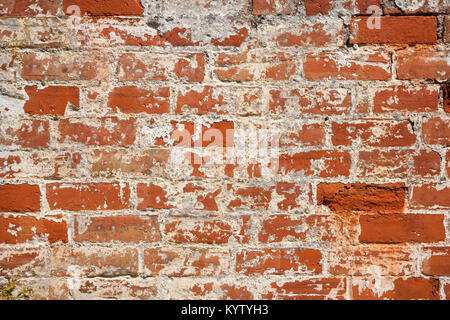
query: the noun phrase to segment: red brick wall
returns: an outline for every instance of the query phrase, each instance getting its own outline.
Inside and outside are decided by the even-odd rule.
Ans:
[[[446,1],[424,1],[420,7],[408,0],[164,0],[18,0],[0,2],[0,285],[7,275],[21,275],[20,285],[34,288],[33,299],[129,298],[147,299],[450,299],[450,188],[449,9]]]

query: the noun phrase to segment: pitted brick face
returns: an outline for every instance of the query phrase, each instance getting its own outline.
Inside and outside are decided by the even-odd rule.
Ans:
[[[0,287],[8,276],[21,275],[21,283],[34,289],[31,299],[372,299],[450,299],[450,19],[447,0],[158,0],[22,0],[0,2]]]

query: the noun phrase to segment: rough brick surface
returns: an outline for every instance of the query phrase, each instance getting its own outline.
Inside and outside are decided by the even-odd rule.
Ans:
[[[0,285],[11,275],[22,276],[19,285],[33,288],[32,299],[412,299],[450,299],[450,23],[448,1],[442,0],[66,0],[4,0],[0,2]]]

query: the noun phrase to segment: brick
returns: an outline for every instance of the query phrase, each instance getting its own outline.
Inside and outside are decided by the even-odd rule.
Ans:
[[[384,87],[376,90],[373,99],[374,112],[378,113],[397,112],[428,112],[437,111],[439,103],[439,91],[438,87],[432,86],[416,86],[412,87],[404,86],[397,86],[393,87]]]
[[[77,144],[91,146],[106,146],[110,145],[123,146],[127,146],[131,145],[135,142],[136,134],[136,122],[134,118],[123,119],[123,120],[116,117],[106,117],[104,118],[85,118],[63,119],[59,120],[58,128],[59,132],[58,143],[62,144],[75,145]]]
[[[332,250],[328,258],[330,271],[331,274],[341,276],[370,276],[375,273],[380,276],[404,276],[413,275],[415,271],[415,253],[411,248],[386,245],[379,245],[375,246],[361,246],[345,248],[337,248]]]
[[[213,276],[222,275],[229,272],[231,258],[229,249],[223,248],[192,248],[188,247],[176,248],[160,248],[152,248],[144,249],[144,264],[146,276],[169,276],[173,277],[188,276]]]
[[[49,267],[51,275],[56,276],[69,276],[75,273],[82,277],[88,276],[89,277],[101,276],[106,277],[128,275],[137,276],[138,272],[138,253],[136,248],[109,248],[90,246],[88,247],[56,247],[51,249]]]
[[[328,79],[347,80],[389,80],[391,76],[391,60],[389,54],[381,51],[369,54],[365,53],[324,52],[316,53],[308,53],[305,58],[304,69],[305,78],[312,80]]]
[[[439,300],[439,280],[431,278],[417,278],[365,278],[355,280],[352,287],[353,299],[358,300]]]
[[[289,80],[295,75],[297,67],[294,58],[291,54],[283,52],[270,52],[266,53],[258,51],[246,51],[242,53],[220,53],[215,57],[215,67],[213,71],[220,81],[231,81],[242,82],[256,80],[265,80],[280,81]]]
[[[279,168],[278,173],[282,175],[291,175],[293,174],[310,176],[331,177],[348,176],[350,173],[351,160],[348,151],[334,151],[318,150],[316,151],[311,151],[292,154],[280,154],[279,161]]]
[[[287,123],[286,126],[280,134],[279,145],[283,147],[286,146],[320,146],[325,144],[326,136],[326,129],[323,124],[315,123],[300,125],[292,127],[291,123]]]
[[[423,258],[422,263],[422,271],[425,275],[448,276],[450,275],[450,247],[426,247],[422,249],[422,254]]]
[[[42,15],[56,15],[59,8],[59,0],[22,0],[20,1],[5,1],[0,4],[0,16],[26,16],[28,17]]]
[[[356,43],[361,44],[372,44],[376,43],[383,44],[400,44],[404,43],[409,44],[425,43],[430,44],[437,42],[437,21],[436,17],[428,16],[379,16],[380,29],[374,28],[371,24],[373,17],[360,17],[352,18],[350,24],[350,38],[349,42],[352,44]]]
[[[72,298],[67,279],[63,278],[22,278],[18,280],[17,285],[20,288],[30,288],[32,291],[31,299],[36,300],[68,300],[72,299]]]
[[[0,145],[13,147],[30,148],[44,148],[48,147],[50,140],[49,121],[45,120],[31,119],[19,119],[15,121],[4,119],[0,119]]]
[[[77,54],[70,54],[39,52],[41,53],[25,53],[23,59],[23,78],[27,80],[43,80],[50,81],[57,80],[61,81],[78,80],[97,80],[104,79],[107,75],[109,67],[108,59],[103,53]]]
[[[165,47],[170,44],[158,30],[148,27],[145,20],[132,18],[118,17],[90,17],[81,19],[79,23],[74,26],[75,31],[73,37],[73,41],[78,45],[85,48],[100,47],[122,47],[126,46],[141,47]]]
[[[84,210],[113,210],[128,209],[130,205],[130,189],[128,183],[52,183],[46,185],[46,190],[47,200],[51,210],[69,210],[73,211]]]
[[[261,230],[258,234],[258,241],[265,243],[288,242],[294,242],[298,241],[305,242],[339,242],[343,240],[345,236],[342,229],[342,225],[338,218],[334,216],[318,215],[299,216],[291,215],[272,215],[264,219]]]
[[[273,114],[300,115],[308,114],[321,115],[337,115],[349,113],[352,101],[351,94],[348,90],[340,88],[332,89],[313,89],[280,89],[271,89],[269,92],[270,96],[269,105],[269,111]]]
[[[299,184],[286,182],[279,182],[275,185],[270,185],[263,187],[259,187],[249,186],[245,184],[240,184],[236,183],[227,185],[227,189],[224,193],[226,199],[225,204],[227,209],[231,211],[253,210],[260,211],[268,210],[273,211],[277,210],[284,211],[295,210],[303,206],[309,204],[310,188],[309,186],[303,186]]]
[[[81,154],[76,152],[72,153],[68,152],[29,151],[31,152],[12,151],[0,154],[0,178],[7,179],[22,179],[41,178],[56,179],[64,177],[76,177],[80,175],[80,171]]]
[[[419,48],[415,49],[410,49],[399,51],[397,53],[397,75],[398,79],[438,79],[445,80],[449,77],[450,71],[450,67],[447,61],[449,54],[446,50],[439,51],[432,48]]]
[[[450,188],[444,185],[430,184],[423,184],[419,186],[413,186],[410,195],[409,203],[411,208],[420,209],[446,209],[450,208],[450,200],[448,194]]]
[[[191,210],[214,211],[219,211],[217,200],[222,192],[222,187],[200,183],[186,183],[175,185],[172,183],[139,183],[137,186],[137,193],[138,201],[137,210],[153,209],[176,209]]]
[[[295,1],[291,0],[254,0],[253,2],[252,13],[256,15],[282,14],[292,14],[295,9]]]
[[[313,249],[297,249],[290,248],[286,249],[247,249],[239,251],[236,255],[236,272],[248,275],[261,274],[283,274],[292,272],[301,274],[318,273],[322,273],[322,264],[321,266],[322,255],[320,251]]]
[[[441,159],[440,155],[436,151],[418,150],[372,150],[368,151],[360,151],[358,156],[357,171],[357,177],[364,177],[389,178],[428,177],[434,177],[439,176]]]
[[[450,113],[450,84],[446,84],[448,85],[444,85],[443,90],[443,98],[444,96],[443,107],[445,112]]]
[[[410,146],[414,144],[416,140],[412,126],[409,121],[374,120],[367,120],[363,122],[355,122],[351,121],[342,123],[334,122],[332,124],[332,143],[336,146],[349,146],[355,143],[359,143],[364,146],[377,147],[397,147]]]
[[[141,16],[145,12],[140,0],[135,0],[68,0],[64,0],[63,4],[64,4],[63,8],[66,13],[70,15],[72,13],[68,9],[72,6],[78,6],[80,9],[80,14],[84,15],[99,16],[108,16],[112,15],[125,16]]]
[[[38,185],[20,184],[8,184],[4,185],[0,185],[0,212],[36,212],[40,211],[40,189]]]
[[[18,73],[17,69],[15,67],[15,63],[17,58],[17,54],[2,52],[0,55],[0,80],[3,81],[13,81],[15,80]]]
[[[186,87],[178,90],[177,95],[177,100],[175,114],[197,114],[201,115],[212,114],[216,114],[220,115],[225,114],[250,115],[258,115],[262,113],[262,92],[261,88],[243,87],[209,86],[201,87]]]
[[[36,115],[64,115],[67,107],[70,102],[75,108],[79,108],[80,104],[79,97],[79,88],[68,86],[51,86],[41,89],[36,86],[28,86],[24,88],[29,98],[29,99],[24,105],[24,111],[29,114]]]
[[[232,221],[216,220],[218,219],[208,220],[201,220],[185,218],[172,219],[165,224],[164,231],[164,236],[166,240],[172,243],[204,243],[221,244],[228,243],[232,241],[236,241],[239,243],[246,243],[249,241],[248,226],[248,218],[244,216],[243,218]]]
[[[68,29],[67,25],[57,18],[19,18],[1,17],[0,13],[0,46],[4,47],[33,48],[58,48],[63,47],[65,48],[70,46],[70,42],[68,34]]]
[[[155,89],[149,88],[142,88],[135,86],[123,86],[119,87],[115,87],[109,95],[108,98],[108,107],[114,112],[119,112],[127,114],[136,114],[140,113],[155,114],[160,114],[169,113],[170,103],[170,88],[167,87]]]
[[[170,152],[166,149],[149,149],[136,153],[129,150],[113,150],[95,149],[88,153],[87,152],[86,160],[91,174],[96,177],[115,177],[120,176],[124,177],[131,176],[136,177],[138,176],[143,177],[165,175],[167,163],[170,159]]]
[[[443,291],[444,289],[444,298],[448,300],[450,299],[450,283],[446,283],[444,286]]]
[[[43,240],[52,244],[60,242],[67,243],[68,241],[68,231],[67,222],[56,216],[48,216],[39,219],[33,216],[19,215],[21,216],[0,216],[0,243],[13,244],[24,243],[35,240]]]
[[[152,136],[152,140],[148,142],[149,145],[165,147],[171,146],[188,147],[197,147],[202,148],[207,147],[214,143],[213,146],[220,147],[234,147],[234,133],[235,126],[233,121],[229,121],[227,120],[211,122],[207,121],[202,122],[200,127],[193,121],[177,121],[173,120],[168,123],[165,130],[162,132],[155,123],[151,123],[152,129],[156,127],[156,133]],[[211,141],[211,138],[215,138],[219,136],[216,141]],[[152,132],[151,129],[147,132]]]
[[[382,12],[381,5],[381,0],[367,0],[345,1],[316,0],[305,0],[306,15],[311,15],[322,14],[326,15],[331,13],[337,10],[341,12],[350,12],[354,14],[372,14],[373,12],[367,9],[371,6],[375,6],[380,8],[380,13]]]
[[[158,219],[154,216],[147,217],[131,216],[113,216],[107,217],[93,216],[95,217],[76,215],[74,222],[74,233],[73,238],[75,242],[94,243],[92,242],[103,243],[115,241],[128,243],[153,242],[160,240],[160,232]]]
[[[264,291],[261,295],[262,299],[267,299],[271,300],[275,299],[280,300],[344,300],[346,296],[347,285],[345,279],[339,278],[311,278],[309,279],[288,281],[290,280],[279,281],[275,281],[271,283],[269,288],[264,288]]]
[[[159,288],[158,284],[154,281],[150,281],[137,278],[124,278],[119,277],[115,278],[95,278],[83,279],[78,283],[76,284],[75,291],[75,295],[76,299],[85,300],[112,299],[119,296],[123,299],[128,300],[143,300],[156,299],[158,294]]]
[[[423,139],[425,143],[433,145],[434,144],[438,144],[446,146],[450,145],[450,123],[449,119],[444,118],[440,117],[436,117],[428,120],[422,124],[422,131]]]
[[[322,183],[317,186],[317,201],[318,205],[324,205],[334,212],[379,212],[386,213],[391,212],[396,213],[403,212],[405,205],[405,186],[403,183],[391,184],[365,184],[357,183],[353,184],[331,183]]]
[[[24,276],[41,276],[46,274],[48,252],[46,249],[34,248],[27,248],[23,249],[0,249],[0,276],[7,276],[13,274],[20,274]]]
[[[118,73],[119,81],[155,80],[168,80],[172,79],[193,82],[203,82],[205,75],[205,56],[201,53],[191,53],[181,54],[177,56],[166,54],[157,54],[127,53],[119,56],[119,64]]]
[[[426,243],[444,241],[445,239],[444,216],[436,214],[396,214],[392,215],[364,215],[360,216],[360,221],[361,233],[359,239],[361,243],[393,243],[416,242]]]
[[[327,23],[319,22],[313,20],[305,19],[301,24],[285,26],[275,25],[260,25],[254,36],[257,40],[258,44],[276,47],[340,47],[344,45],[344,24],[338,19],[328,18]]]

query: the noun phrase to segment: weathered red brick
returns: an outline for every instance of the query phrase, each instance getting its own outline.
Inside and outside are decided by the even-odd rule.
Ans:
[[[20,274],[24,276],[38,276],[46,274],[48,250],[43,248],[8,249],[0,249],[0,276],[7,276],[13,274]]]
[[[19,1],[5,1],[2,3],[0,3],[0,16],[27,16],[50,15],[56,15],[59,8],[59,0],[21,0]]]
[[[156,216],[141,216],[113,216],[107,217],[93,216],[95,217],[76,215],[74,221],[74,232],[73,239],[77,242],[97,242],[101,243],[106,242],[117,241],[129,243],[149,242],[160,241],[160,236],[159,223]]]
[[[350,173],[351,161],[349,152],[343,151],[335,151],[319,150],[317,151],[311,151],[292,154],[280,154],[279,161],[279,168],[278,172],[282,175],[296,174],[309,176],[330,177],[348,176]],[[322,165],[318,165],[319,161]]]
[[[385,87],[377,89],[373,98],[374,111],[377,113],[396,112],[430,112],[438,110],[439,100],[439,88],[435,86],[423,86],[417,86],[411,87],[405,86]]]
[[[354,43],[363,44],[373,44],[378,43],[382,44],[386,43],[393,44],[405,43],[410,44],[425,43],[429,44],[437,42],[437,21],[436,17],[430,16],[383,16],[379,17],[380,28],[375,28],[370,24],[372,17],[360,17],[352,18],[350,24],[350,37],[349,41],[352,45]]]
[[[8,184],[4,185],[0,185],[0,212],[36,212],[40,211],[40,189],[38,185],[20,184]]]
[[[0,216],[0,243],[13,244],[23,243],[38,239],[47,241],[51,243],[61,242],[68,243],[68,231],[67,222],[58,216],[49,216],[41,218],[37,218],[32,216],[19,215],[21,216]]]
[[[231,241],[236,241],[240,243],[245,243],[249,242],[248,217],[245,217],[231,221],[219,220],[209,220],[186,218],[171,219],[170,221],[166,223],[164,230],[166,240],[170,242],[181,243],[211,243],[215,244],[228,243]]]
[[[425,143],[433,145],[434,144],[438,144],[446,146],[450,145],[450,119],[445,118],[441,117],[437,117],[428,120],[422,124],[422,132],[423,138]]]
[[[108,248],[102,247],[90,246],[88,247],[56,247],[51,249],[49,267],[51,275],[56,276],[70,276],[75,273],[80,276],[84,277],[86,276],[90,277],[99,276],[108,277],[125,275],[138,276],[138,253],[136,248]]]
[[[443,86],[443,97],[444,95],[443,107],[445,112],[450,113],[450,84],[448,84]]]
[[[150,276],[155,276],[159,275],[175,277],[184,276],[215,276],[224,274],[229,271],[231,257],[229,249],[223,248],[192,248],[188,247],[176,248],[167,248],[150,248],[144,250],[144,261],[145,273]]]
[[[360,212],[379,212],[386,213],[391,212],[396,213],[403,212],[405,205],[405,187],[404,183],[388,184],[367,184],[357,183],[353,184],[333,183],[320,183],[317,187],[317,204],[327,206],[332,212],[347,212],[351,211]]]
[[[243,87],[207,86],[201,87],[189,87],[178,90],[176,108],[175,113],[180,114],[235,114],[244,115],[261,114],[263,108],[262,103],[262,95],[261,88]]]
[[[170,89],[167,87],[156,89],[149,89],[132,86],[123,86],[119,87],[115,87],[108,97],[108,106],[114,112],[120,111],[121,113],[130,114],[144,113],[153,114],[163,114],[169,112],[170,102]]]
[[[374,6],[378,7],[380,13],[382,13],[381,0],[367,0],[345,1],[316,0],[305,0],[306,15],[310,15],[323,14],[325,15],[337,9],[340,10],[340,7],[342,7],[342,11],[347,12],[349,11],[355,14],[371,14],[375,13],[367,8]]]
[[[410,195],[409,204],[410,202],[410,207],[417,209],[446,209],[450,208],[450,199],[449,195],[450,189],[448,186],[442,185],[442,186],[435,184],[423,184],[419,186],[413,186]]]
[[[330,52],[310,53],[306,54],[304,66],[305,78],[312,80],[328,79],[349,80],[388,80],[391,76],[391,60],[388,53],[379,51],[374,53],[360,53]]]
[[[328,257],[330,272],[335,275],[364,276],[370,276],[376,273],[378,276],[405,276],[414,274],[416,268],[415,255],[414,250],[408,247],[400,247],[396,245],[372,245],[370,246],[345,247],[333,249],[330,253]]]
[[[322,273],[322,266],[321,262],[322,258],[322,254],[319,250],[311,249],[300,249],[289,248],[285,249],[246,249],[239,251],[236,255],[236,272],[248,275],[261,274],[284,274],[288,272],[303,273],[309,274],[312,273]]]
[[[290,14],[294,12],[295,6],[295,1],[291,0],[254,0],[253,2],[252,13],[256,15],[280,14]]]
[[[353,299],[358,300],[415,300],[419,299],[424,300],[439,300],[439,280],[431,278],[361,278],[354,281],[352,289],[353,295]]]
[[[14,121],[7,119],[0,119],[0,145],[13,147],[18,146],[22,148],[44,148],[48,147],[50,141],[49,122],[48,120],[29,119],[19,119]]]
[[[82,279],[75,287],[77,299],[85,300],[100,299],[115,299],[120,296],[122,299],[131,300],[143,300],[156,299],[159,288],[157,282],[136,278],[98,278]]]
[[[189,210],[218,211],[217,197],[222,193],[222,188],[201,183],[186,183],[174,185],[173,183],[139,183],[137,186],[137,190],[138,202],[137,209],[141,210],[150,209],[171,209],[176,208],[178,209]]]
[[[265,243],[301,241],[302,242],[339,242],[343,240],[345,235],[342,229],[342,224],[336,216],[316,215],[301,216],[295,215],[271,215],[263,221],[262,227],[258,235],[259,241]]]
[[[24,106],[24,112],[35,115],[64,115],[68,104],[71,103],[75,108],[79,108],[80,104],[79,97],[79,88],[70,86],[51,86],[41,89],[36,86],[28,86],[24,88],[29,98],[29,99]]]
[[[119,62],[118,75],[120,81],[153,80],[169,80],[173,79],[191,82],[202,82],[205,76],[205,56],[201,53],[189,53],[181,54],[176,56],[168,54],[159,54],[125,53],[119,57]]]
[[[143,177],[165,175],[167,163],[170,159],[170,151],[167,149],[146,149],[136,153],[136,152],[128,150],[113,150],[95,149],[88,153],[87,152],[86,160],[91,174],[96,177],[111,177],[124,176]]]
[[[395,147],[410,146],[414,144],[416,140],[412,126],[409,121],[373,120],[368,119],[363,122],[359,121],[350,121],[341,123],[335,122],[332,123],[332,143],[336,146],[349,146],[356,142],[360,142],[362,146],[379,147]]]
[[[271,52],[265,53],[261,51],[246,51],[242,53],[220,53],[216,56],[214,72],[220,81],[235,81],[239,82],[255,80],[271,80],[278,81],[289,80],[295,75],[297,67],[294,58],[291,54],[283,52]]]
[[[109,117],[105,118],[90,118],[60,119],[58,127],[59,132],[58,143],[65,144],[81,144],[89,146],[105,146],[110,145],[127,146],[131,145],[135,142],[136,134],[136,122],[135,118],[121,119],[114,117]]]
[[[106,78],[109,70],[109,58],[102,53],[88,53],[81,54],[73,53],[69,54],[40,52],[41,53],[25,53],[23,59],[23,77],[27,80],[44,80],[48,81],[57,80],[63,81],[72,80],[97,80]]]
[[[357,177],[367,177],[390,178],[395,177],[399,178],[416,177],[430,177],[439,176],[441,159],[440,154],[434,151],[420,150],[372,150],[359,152],[357,167]]]
[[[426,243],[444,241],[446,237],[444,223],[444,216],[439,214],[391,214],[389,215],[364,215],[360,216],[360,223],[361,233],[359,239],[361,243],[390,243],[419,242]]]
[[[425,275],[450,276],[450,247],[427,247],[422,249],[422,254],[423,258],[422,263],[422,271]]]
[[[130,205],[130,186],[126,183],[52,183],[46,185],[46,190],[47,200],[51,210],[70,210],[74,211],[83,210],[113,210],[128,209]]]
[[[450,66],[447,61],[450,52],[443,50],[436,50],[433,48],[413,48],[402,50],[397,52],[397,77],[400,79],[438,79],[445,80],[449,78],[450,72]]]
[[[325,115],[323,114],[331,115],[348,114],[351,106],[351,93],[346,89],[339,88],[333,89],[314,89],[302,89],[304,90],[294,89],[290,90],[284,89],[274,89],[270,90],[269,111],[274,114],[278,114],[301,115],[306,114]]]
[[[346,297],[347,284],[345,279],[341,278],[309,278],[311,279],[289,281],[291,280],[281,280],[272,282],[269,288],[262,288],[262,293],[261,295],[262,299],[267,299],[271,300],[275,299],[284,300],[344,300]]]
[[[143,14],[144,10],[140,0],[64,0],[64,11],[68,14],[74,14],[68,10],[72,6],[78,6],[80,9],[80,14],[84,15],[101,16],[108,16],[112,15],[125,16],[139,16]]]
[[[3,47],[15,48],[13,47],[24,48],[67,48],[70,42],[69,39],[67,24],[55,17],[38,18],[34,19],[30,18],[25,19],[21,18],[2,17],[0,12],[0,45]]]

